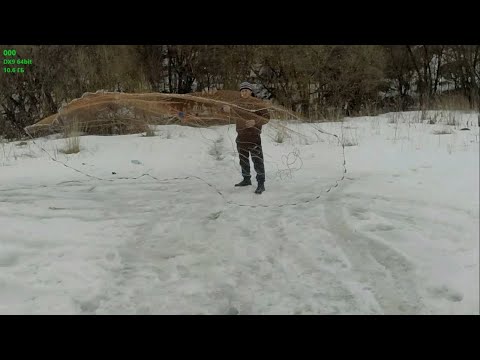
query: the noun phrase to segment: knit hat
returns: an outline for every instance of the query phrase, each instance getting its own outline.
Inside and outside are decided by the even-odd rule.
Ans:
[[[241,91],[243,89],[248,89],[254,93],[254,89],[253,85],[248,82],[242,82],[240,85],[240,86],[239,90]]]

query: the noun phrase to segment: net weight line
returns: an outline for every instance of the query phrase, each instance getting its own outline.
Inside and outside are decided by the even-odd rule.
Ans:
[[[148,173],[145,173],[136,177],[120,177],[108,179],[101,178],[87,173],[68,165],[61,161],[56,159],[46,150],[40,145],[36,143],[33,137],[26,128],[25,131],[35,145],[45,152],[51,160],[64,166],[65,167],[81,174],[95,180],[113,182],[119,180],[136,180],[145,177],[149,177],[159,182],[178,180],[196,179],[206,184],[216,192],[223,199],[226,204],[242,207],[248,207],[255,208],[260,207],[267,208],[293,206],[310,203],[320,198],[322,195],[321,193],[315,197],[309,199],[291,203],[277,204],[273,205],[259,204],[251,205],[253,204],[241,204],[231,200],[228,200],[222,192],[214,185],[200,177],[192,175],[190,175],[183,177],[179,177],[160,179]],[[342,147],[343,161],[343,172],[342,177],[336,180],[334,185],[327,188],[324,192],[329,193],[334,188],[338,187],[341,181],[343,181],[347,172],[345,153],[345,146],[336,134],[329,133],[317,128],[310,124],[314,129],[322,133],[336,137]]]

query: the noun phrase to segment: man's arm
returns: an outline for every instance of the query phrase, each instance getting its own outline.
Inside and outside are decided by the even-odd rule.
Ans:
[[[268,123],[270,119],[270,115],[269,114],[268,109],[260,109],[262,110],[255,111],[255,114],[261,117],[263,119],[256,119],[255,121],[257,126],[260,125],[262,126]]]

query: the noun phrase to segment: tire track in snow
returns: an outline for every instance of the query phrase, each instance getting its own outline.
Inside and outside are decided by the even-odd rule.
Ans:
[[[328,195],[325,214],[329,229],[336,238],[340,246],[350,261],[359,281],[363,283],[367,283],[375,298],[385,314],[420,314],[424,308],[421,298],[417,293],[414,278],[415,267],[405,256],[386,244],[355,230],[351,228],[346,214],[358,211],[355,206],[344,203],[344,197],[349,195],[342,194],[348,185],[344,184],[344,187]],[[364,203],[372,200],[365,197]]]
[[[210,285],[203,277],[202,271],[215,275],[216,258],[213,249],[209,248],[209,236],[203,231],[197,231],[199,218],[195,216],[203,206],[202,197],[191,197],[189,204],[179,202],[176,194],[178,190],[174,187],[160,189],[155,193],[150,194],[149,201],[140,200],[131,204],[128,211],[137,210],[141,215],[136,214],[136,221],[126,231],[132,233],[118,249],[118,265],[113,274],[111,283],[106,286],[103,297],[93,312],[97,313],[118,314],[209,313],[226,312],[228,299],[221,298],[217,301],[212,297],[227,294],[230,290],[227,285],[220,283],[213,292]],[[151,201],[158,197],[158,201],[151,207]]]

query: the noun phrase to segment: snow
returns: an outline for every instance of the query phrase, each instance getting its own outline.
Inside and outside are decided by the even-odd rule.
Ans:
[[[265,194],[253,194],[255,187],[236,188],[232,185],[241,179],[235,146],[234,126],[195,128],[176,126],[157,126],[158,136],[82,136],[80,154],[61,154],[65,140],[51,136],[21,146],[17,143],[0,143],[0,314],[479,314],[479,131],[476,114],[456,113],[458,126],[419,123],[419,113],[410,112],[346,119],[344,123],[287,124],[290,129],[305,135],[293,135],[276,144],[276,121],[265,126],[262,137],[267,177]],[[343,181],[343,150],[335,137],[317,132],[316,128],[335,134],[355,146],[344,146],[347,172]],[[51,160],[39,146],[67,165],[104,180],[90,178]],[[144,176],[135,180],[119,179],[147,173],[159,179]],[[435,135],[433,131],[449,128],[453,134]],[[459,130],[468,124],[469,131]]]

